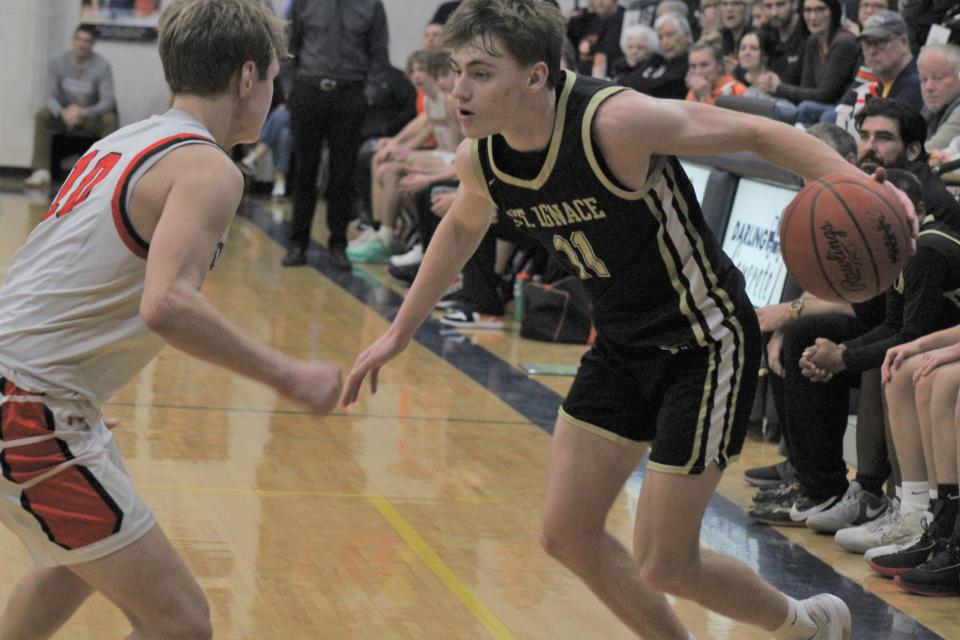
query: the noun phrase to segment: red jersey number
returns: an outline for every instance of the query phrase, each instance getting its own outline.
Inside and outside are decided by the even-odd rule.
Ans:
[[[92,151],[82,157],[76,164],[64,184],[59,191],[50,208],[43,218],[45,220],[53,216],[60,218],[68,214],[77,206],[86,200],[93,188],[105,178],[119,161],[121,154],[114,152],[109,153],[103,156],[90,171],[86,171],[99,152]]]

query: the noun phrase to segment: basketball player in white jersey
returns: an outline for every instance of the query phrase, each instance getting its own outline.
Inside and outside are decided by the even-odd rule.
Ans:
[[[47,213],[15,257],[0,298],[0,519],[22,539],[38,566],[12,590],[0,623],[0,638],[46,638],[53,634],[94,590],[102,593],[128,615],[135,638],[209,638],[212,634],[207,603],[201,589],[132,486],[101,416],[101,404],[140,370],[167,343],[190,354],[262,382],[322,415],[334,408],[342,384],[335,364],[295,360],[247,338],[211,306],[199,290],[215,260],[242,196],[242,176],[224,150],[257,138],[270,104],[278,56],[286,51],[282,23],[257,0],[173,0],[161,16],[159,49],[166,77],[174,95],[170,111],[124,128],[95,144],[79,161]]]

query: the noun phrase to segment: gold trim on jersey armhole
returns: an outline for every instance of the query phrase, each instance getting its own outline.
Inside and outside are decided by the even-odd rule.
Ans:
[[[561,406],[558,412],[558,417],[572,426],[588,432],[592,434],[622,445],[634,447],[639,447],[648,446],[649,442],[637,441],[624,437],[596,425],[578,419],[570,415]]]
[[[665,158],[661,156],[651,157],[651,167],[646,181],[640,189],[633,191],[624,190],[613,183],[601,168],[595,153],[592,138],[592,123],[597,111],[603,102],[610,97],[625,90],[625,87],[613,86],[597,92],[590,101],[583,116],[581,132],[584,151],[589,164],[595,176],[608,191],[620,198],[630,201],[640,201],[651,188],[662,172]]]
[[[564,86],[557,107],[552,135],[546,159],[538,175],[532,180],[524,180],[502,172],[495,164],[493,152],[493,142],[492,137],[488,139],[487,150],[488,160],[495,177],[508,185],[535,190],[541,189],[550,177],[558,156],[563,135],[568,99],[576,80],[576,74],[566,69]]]
[[[476,177],[482,186],[483,191],[488,199],[493,203],[494,201],[487,182],[486,175],[483,169],[479,150],[480,142],[479,138],[471,141],[470,146],[471,163]],[[490,145],[490,139],[486,138],[488,148]]]
[[[956,244],[960,245],[960,239],[959,239],[941,231],[934,229],[927,229],[919,232],[918,236],[933,235],[940,236]]]

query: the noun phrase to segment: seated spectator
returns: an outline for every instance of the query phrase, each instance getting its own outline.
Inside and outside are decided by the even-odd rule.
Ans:
[[[801,84],[795,85],[785,83],[772,71],[762,75],[757,82],[761,90],[774,96],[784,98],[798,104],[799,110],[798,121],[802,124],[812,124],[818,121],[821,113],[835,104],[841,97],[855,74],[859,48],[854,37],[840,27],[841,11],[839,0],[803,0],[802,14],[810,34],[805,45]]]
[[[619,76],[618,83],[657,98],[682,99],[687,95],[686,78],[688,67],[688,50],[691,43],[691,33],[689,24],[684,17],[674,14],[667,14],[657,19],[654,26],[659,39],[660,52],[652,54],[648,59],[631,72]]]
[[[867,74],[858,73],[853,85],[838,105],[848,105],[854,114],[858,113],[868,100],[881,97],[904,103],[919,112],[923,107],[917,65],[910,50],[906,24],[897,12],[880,10],[873,13],[864,23],[858,38]],[[820,122],[834,122],[836,118],[836,109],[826,109],[821,116]]]
[[[742,95],[747,92],[747,87],[730,75],[723,72],[722,61],[716,48],[712,44],[696,43],[690,50],[688,55],[689,67],[687,78],[688,93],[685,99],[711,105],[715,104],[715,98],[726,95]]]
[[[251,151],[243,158],[242,163],[249,171],[254,171],[256,164],[269,150],[273,161],[274,181],[271,195],[275,198],[283,198],[286,194],[286,179],[289,172],[292,148],[291,144],[290,119],[289,112],[285,104],[278,104],[268,115],[260,134],[259,140]]]
[[[588,5],[588,9],[571,16],[567,26],[567,36],[578,52],[577,72],[584,75],[592,75],[595,64],[595,58],[600,54],[603,67],[605,72],[607,59],[614,60],[622,56],[619,48],[620,32],[624,11],[615,0],[591,0]]]
[[[761,32],[754,31],[744,35],[741,39],[738,54],[738,65],[734,72],[733,77],[747,87],[745,95],[753,97],[760,97],[768,95],[761,91],[759,87],[755,85],[757,78],[768,70],[766,55],[760,42]]]
[[[751,6],[751,26],[754,31],[762,29],[766,22],[766,13],[761,2],[754,2]]]
[[[953,144],[960,147],[960,104],[960,47],[953,45],[932,44],[923,48],[918,57],[918,68],[925,114],[928,128],[925,146],[934,163],[938,164],[943,161],[954,158],[942,152]],[[960,155],[960,148],[957,153],[952,155]]]
[[[721,26],[719,7],[719,0],[702,0],[697,14],[697,20],[696,24],[698,28],[696,35],[697,40],[701,38],[706,34],[719,33]]]
[[[428,50],[440,48],[443,29],[443,25],[435,22],[430,22],[425,26],[422,38],[422,48]]]
[[[623,47],[624,57],[613,65],[610,73],[615,82],[620,82],[616,79],[623,75],[631,73],[643,62],[659,51],[659,42],[655,31],[647,25],[638,24],[628,28],[624,34],[624,42]]]
[[[767,57],[769,70],[776,74],[781,81],[793,85],[800,85],[802,78],[802,61],[808,34],[806,23],[801,17],[799,10],[799,0],[761,0],[765,18],[764,26],[761,30],[761,42]]]
[[[860,136],[860,167],[870,174],[879,166],[905,169],[918,177],[922,185],[923,201],[927,212],[954,229],[960,230],[960,203],[949,193],[941,180],[929,169],[923,143],[926,137],[926,125],[921,115],[905,105],[891,100],[878,98],[868,103],[855,119]]]
[[[32,165],[33,173],[24,181],[27,187],[42,187],[50,182],[51,147],[54,134],[61,133],[82,133],[99,138],[115,131],[118,126],[113,86],[112,68],[106,59],[94,52],[95,34],[91,26],[81,24],[73,33],[72,50],[52,59],[48,69],[44,107],[36,113]]]
[[[401,182],[408,173],[450,172],[456,148],[463,137],[456,119],[455,102],[447,98],[455,79],[449,64],[449,54],[444,51],[422,51],[415,54],[411,79],[425,90],[424,112],[411,121],[402,131],[392,138],[382,140],[372,164],[374,218],[381,223],[377,232],[369,230],[348,245],[347,254],[351,259],[362,262],[381,262],[389,259],[394,238],[394,226],[403,201]],[[436,138],[437,145],[434,151],[416,151],[431,136]]]
[[[897,584],[906,591],[926,595],[960,595],[958,584],[960,577],[960,474],[957,443],[958,390],[960,386],[960,348],[960,326],[955,326],[890,349],[883,364],[883,372],[894,440],[904,476],[902,510],[919,520],[924,512],[932,512],[932,518],[926,520],[922,535],[904,544],[871,549],[864,556],[872,568],[887,575],[898,574]]]
[[[861,0],[857,8],[857,16],[856,21],[848,17],[842,21],[843,28],[855,36],[859,36],[862,27],[872,14],[878,11],[885,10],[896,11],[897,7],[896,0]]]
[[[389,65],[372,70],[367,80],[366,92],[368,108],[362,131],[364,142],[358,153],[358,166],[369,167],[381,139],[393,136],[400,132],[406,124],[417,116],[417,90],[403,71],[395,67]],[[357,190],[363,202],[359,217],[362,223],[372,224],[371,177],[369,171],[357,171]]]
[[[740,40],[744,34],[753,30],[750,21],[750,14],[748,10],[748,2],[744,0],[720,0],[721,36],[721,57],[724,67],[724,74],[730,74],[736,65],[736,59]]]
[[[951,11],[956,9],[956,0],[901,0],[900,12],[908,25],[912,36],[911,45],[915,51],[926,43],[931,26],[942,23]]]

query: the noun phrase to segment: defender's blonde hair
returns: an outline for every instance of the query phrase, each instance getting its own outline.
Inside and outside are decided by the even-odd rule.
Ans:
[[[174,94],[188,94],[202,96],[212,96],[226,91],[232,78],[247,61],[254,61],[261,80],[265,78],[272,60],[287,53],[284,22],[272,14],[261,0],[172,0],[160,16],[159,29],[160,37],[159,50],[166,80]]]

